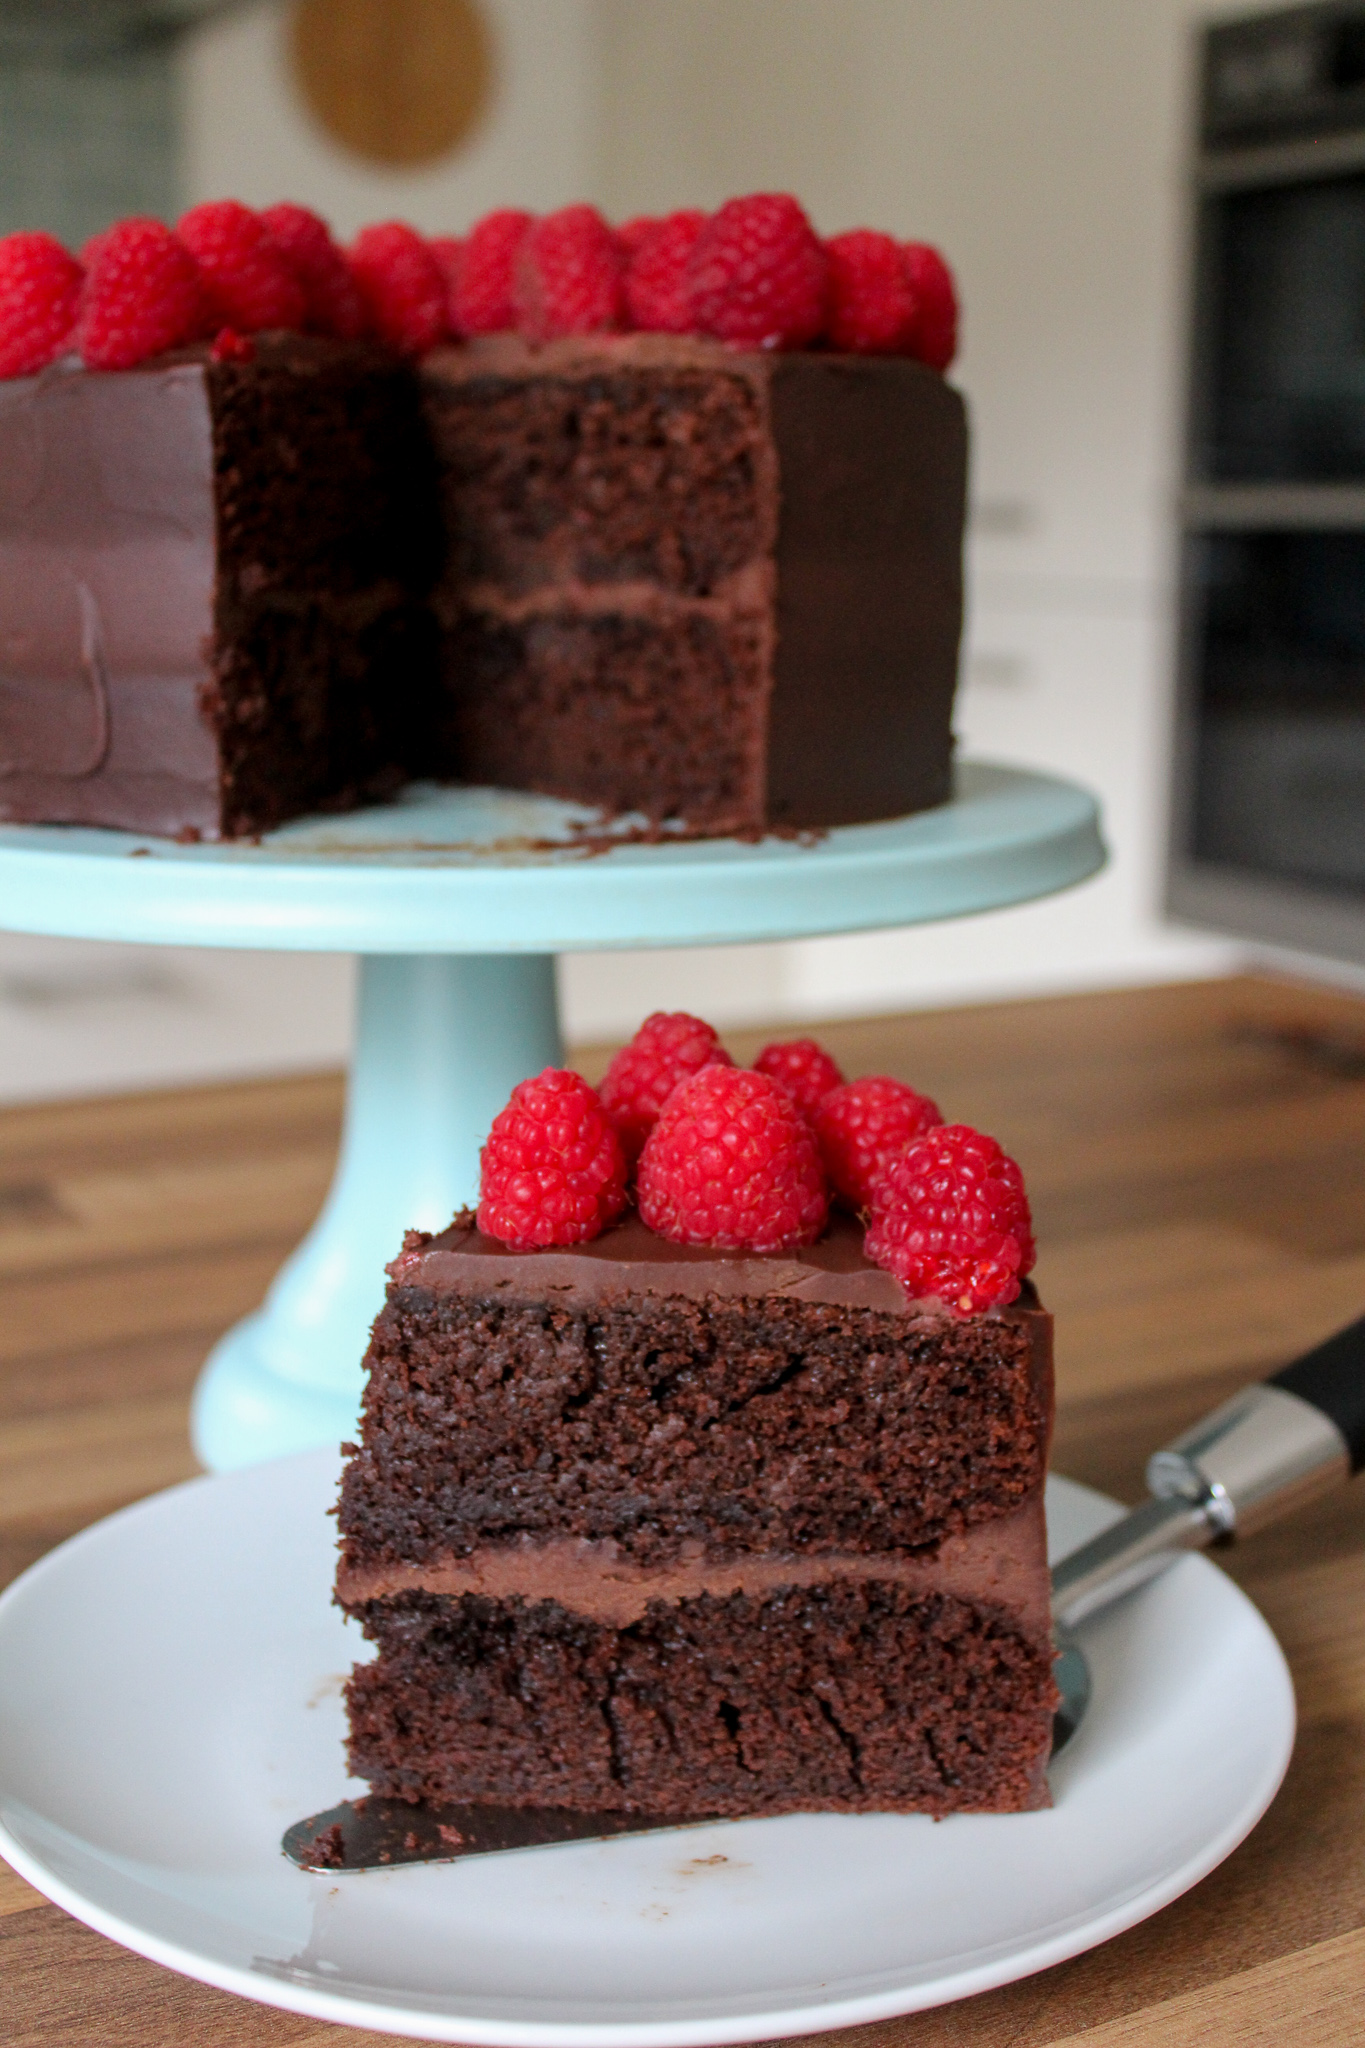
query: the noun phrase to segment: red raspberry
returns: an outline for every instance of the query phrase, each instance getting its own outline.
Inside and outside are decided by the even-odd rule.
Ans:
[[[222,327],[214,339],[209,350],[210,359],[217,363],[248,363],[254,360],[256,352],[253,339],[249,336],[243,336],[230,327]]]
[[[824,246],[829,265],[829,299],[826,338],[834,350],[869,354],[908,353],[919,305],[908,275],[901,249],[889,235],[860,228],[829,239]]]
[[[813,1135],[783,1087],[763,1074],[711,1064],[678,1085],[669,1097],[645,1145],[638,1168],[637,1195],[641,1217],[651,1229],[673,1242],[776,1253],[816,1241],[828,1220],[828,1191]]]
[[[947,370],[957,351],[958,305],[953,276],[941,255],[930,244],[910,243],[903,245],[902,258],[906,275],[919,306],[907,351],[940,372]]]
[[[637,216],[615,227],[613,233],[627,263],[638,249],[662,224],[661,218],[653,216]]]
[[[626,1201],[626,1164],[619,1138],[596,1092],[573,1071],[546,1068],[538,1077],[518,1083],[507,1105],[495,1119],[481,1154],[481,1185],[477,1224],[486,1234],[516,1249],[579,1243],[595,1238],[622,1212]]]
[[[521,244],[516,261],[513,292],[519,330],[536,342],[563,336],[615,331],[620,327],[623,307],[620,251],[610,228],[595,208],[582,204],[566,207],[533,223]]]
[[[707,216],[699,210],[682,210],[658,222],[640,223],[645,230],[629,255],[625,276],[625,300],[630,323],[639,330],[676,333],[689,332],[693,325],[688,280],[688,265]]]
[[[909,1146],[887,1166],[878,1183],[865,1240],[866,1255],[894,1274],[913,1297],[937,1296],[961,1316],[1015,1300],[1035,1258],[1029,1207],[1020,1170],[992,1138],[965,1125],[939,1126]]]
[[[306,309],[305,291],[259,216],[239,202],[226,200],[201,204],[187,211],[177,223],[176,235],[197,261],[215,320],[244,334],[270,329],[303,329]]]
[[[428,237],[428,248],[435,259],[446,283],[448,297],[453,290],[455,281],[466,243],[460,238],[453,236]]]
[[[815,1041],[805,1038],[791,1041],[772,1043],[764,1047],[752,1064],[754,1071],[764,1073],[784,1086],[803,1115],[809,1119],[824,1097],[844,1082],[844,1075],[833,1058]]]
[[[79,308],[76,342],[84,363],[92,369],[123,370],[212,331],[198,266],[189,251],[161,222],[144,217],[123,220],[92,239],[82,252],[86,267]]]
[[[513,297],[513,277],[518,252],[533,222],[533,215],[517,209],[497,209],[476,223],[466,238],[450,296],[451,328],[456,335],[471,336],[508,330],[517,325]]]
[[[837,1194],[854,1210],[866,1208],[872,1202],[875,1183],[883,1168],[910,1143],[943,1120],[935,1103],[891,1077],[871,1076],[837,1086],[820,1102],[812,1121],[826,1171]]]
[[[692,327],[744,348],[800,349],[817,338],[824,324],[828,265],[821,244],[799,203],[788,195],[762,194],[728,201],[705,224],[694,247],[688,271]]]
[[[440,266],[422,237],[406,223],[394,221],[363,228],[349,251],[350,263],[372,331],[397,353],[414,356],[425,353],[448,335],[447,292]]]
[[[708,1064],[732,1065],[712,1026],[688,1013],[653,1013],[645,1019],[632,1040],[614,1056],[600,1089],[602,1101],[619,1132],[628,1158],[635,1161],[667,1098],[678,1083]]]
[[[310,209],[291,203],[279,203],[262,211],[259,218],[305,294],[304,326],[308,332],[349,340],[359,338],[365,330],[365,313],[358,288],[344,256],[324,220]]]
[[[57,357],[68,342],[75,326],[83,269],[55,237],[42,231],[16,233],[0,238],[0,379],[35,373]]]

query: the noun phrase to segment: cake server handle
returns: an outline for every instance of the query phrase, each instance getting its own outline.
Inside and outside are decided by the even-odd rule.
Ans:
[[[1365,1465],[1365,1318],[1360,1319],[1263,1382],[1243,1389],[1149,1460],[1146,1476],[1151,1498],[1059,1562],[1052,1572],[1053,1615],[1066,1628],[1165,1570],[1183,1551],[1202,1549],[1215,1541],[1246,1536],[1340,1484]]]

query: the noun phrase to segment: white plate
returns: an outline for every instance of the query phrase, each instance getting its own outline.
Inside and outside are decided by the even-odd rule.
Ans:
[[[287,1823],[363,1789],[342,1776],[340,1680],[362,1646],[330,1602],[335,1458],[315,1453],[184,1485],[113,1516],[40,1561],[0,1600],[0,1851],[49,1898],[102,1933],[176,1970],[249,1997],[324,2019],[439,2040],[559,2048],[751,2041],[863,2022],[946,2002],[1039,1970],[1128,1928],[1197,1882],[1247,1834],[1275,1794],[1293,1746],[1293,1694],[1281,1651],[1252,1605],[1212,1564],[1193,1557],[1084,1632],[1096,1688],[1089,1717],[1053,1772],[1054,1810],[1016,1817],[796,1816],[516,1852],[456,1864],[336,1877],[297,1871],[277,1846]],[[1057,1479],[1048,1488],[1054,1550],[1067,1549],[1113,1517],[1111,1502]]]

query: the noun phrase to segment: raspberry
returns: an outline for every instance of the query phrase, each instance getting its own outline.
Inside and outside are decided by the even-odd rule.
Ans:
[[[623,307],[620,250],[605,220],[593,207],[581,204],[566,207],[533,223],[521,245],[516,260],[513,292],[519,330],[536,342],[563,336],[613,331],[620,327]]]
[[[627,263],[640,247],[662,224],[661,218],[653,216],[637,216],[615,227],[613,232],[624,259]]]
[[[419,233],[404,223],[393,221],[364,228],[350,248],[350,263],[372,331],[399,354],[419,356],[448,335],[446,284],[438,262]]]
[[[222,327],[214,339],[209,350],[210,359],[217,363],[235,362],[248,363],[255,359],[255,343],[250,336],[243,336],[230,327]]]
[[[888,1165],[878,1183],[865,1240],[866,1255],[894,1274],[913,1297],[937,1296],[963,1316],[1015,1300],[1035,1257],[1029,1208],[1019,1168],[990,1137],[961,1124],[938,1127],[909,1146]]]
[[[934,1102],[891,1077],[871,1076],[837,1086],[821,1102],[811,1118],[826,1171],[836,1193],[854,1210],[866,1208],[872,1202],[875,1183],[884,1166],[910,1143],[943,1120]]]
[[[930,244],[908,243],[903,246],[902,257],[906,275],[918,303],[918,310],[907,351],[938,371],[945,371],[953,361],[957,349],[958,303],[952,274],[941,255]]]
[[[687,1013],[655,1013],[646,1018],[631,1041],[614,1056],[600,1089],[601,1098],[620,1134],[629,1160],[635,1161],[668,1096],[678,1083],[708,1064],[732,1065],[712,1026]]]
[[[495,1120],[482,1151],[478,1226],[488,1235],[518,1250],[585,1242],[599,1235],[623,1210],[626,1200],[626,1164],[619,1138],[596,1092],[573,1071],[546,1068],[538,1077],[520,1082]]]
[[[533,222],[533,215],[517,209],[498,209],[475,223],[464,243],[450,298],[452,332],[466,336],[509,330],[517,324],[513,298],[513,276],[518,252]]]
[[[161,222],[144,217],[121,221],[91,240],[83,252],[86,268],[79,308],[76,341],[84,363],[92,369],[123,370],[212,330],[198,267],[190,252]]]
[[[818,1043],[810,1039],[771,1043],[764,1047],[752,1064],[754,1071],[764,1073],[784,1086],[800,1111],[808,1119],[829,1092],[843,1083],[844,1077],[836,1062]]]
[[[465,247],[464,239],[453,236],[438,236],[428,238],[427,246],[441,271],[446,284],[448,297],[454,288],[455,280]]]
[[[775,1253],[813,1242],[823,1230],[828,1215],[828,1191],[813,1135],[783,1087],[764,1074],[711,1064],[676,1086],[647,1140],[639,1163],[637,1193],[641,1217],[651,1229],[673,1242]]]
[[[639,330],[678,333],[688,332],[693,325],[688,283],[688,267],[695,244],[707,218],[700,210],[682,210],[659,222],[641,223],[644,231],[629,256],[625,276],[625,300],[630,323]]]
[[[891,236],[869,230],[853,230],[828,240],[824,246],[829,265],[829,303],[825,337],[834,350],[872,354],[904,353],[910,350],[919,303],[908,276],[902,251]]]
[[[176,235],[198,263],[215,321],[245,334],[270,329],[301,329],[305,323],[306,302],[304,288],[258,215],[237,201],[227,200],[202,204],[187,211],[177,223]]]
[[[44,367],[61,353],[74,328],[83,273],[80,263],[48,232],[19,232],[0,238],[0,379],[26,375]]]
[[[262,211],[259,218],[305,294],[304,327],[309,332],[351,341],[364,334],[365,314],[358,288],[344,256],[324,220],[310,209],[291,203],[279,203]]]
[[[744,348],[802,348],[819,336],[824,322],[827,267],[824,251],[802,207],[788,195],[762,194],[728,201],[705,223],[692,252],[688,275],[692,327]]]

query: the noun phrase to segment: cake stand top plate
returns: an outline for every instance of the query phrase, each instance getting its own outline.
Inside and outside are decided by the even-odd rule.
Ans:
[[[836,829],[808,843],[788,838],[648,841],[617,825],[607,846],[592,813],[555,800],[478,788],[413,784],[391,805],[291,824],[255,843],[182,844],[140,835],[70,826],[0,826],[0,927],[30,933],[151,943],[370,953],[508,953],[694,945],[793,938],[942,919],[1026,901],[1081,881],[1104,864],[1095,800],[1080,787],[1040,774],[984,763],[964,763],[950,804],[901,819]]]

